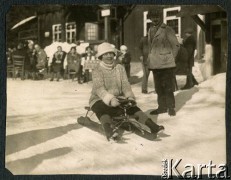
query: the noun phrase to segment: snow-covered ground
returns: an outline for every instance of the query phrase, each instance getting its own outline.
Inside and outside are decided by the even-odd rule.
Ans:
[[[200,85],[188,90],[179,90],[175,92],[177,116],[171,117],[166,114],[162,114],[158,116],[150,116],[154,121],[165,126],[165,132],[161,134],[157,140],[151,141],[143,138],[132,133],[126,132],[123,137],[124,143],[115,143],[107,142],[105,137],[99,131],[97,132],[77,124],[76,118],[85,114],[84,106],[88,105],[88,101],[91,90],[91,83],[79,85],[78,83],[67,80],[59,82],[24,80],[26,81],[7,79],[7,109],[6,132],[6,167],[14,174],[131,174],[160,175],[162,172],[162,159],[182,159],[182,162],[178,169],[182,172],[186,163],[195,165],[199,164],[208,164],[210,159],[214,164],[225,163],[226,159],[225,134],[225,82],[226,74],[220,74],[213,77],[206,81],[202,82],[202,78],[197,63],[193,71]],[[153,86],[152,75],[150,75],[149,82],[149,94],[141,94],[141,79],[140,65],[136,64],[132,64],[132,88],[137,98],[138,105],[144,111],[148,113],[153,109],[157,107],[156,96]],[[179,88],[183,86],[185,82],[185,76],[177,76],[177,79]],[[92,115],[91,119],[97,122],[96,116]],[[203,173],[207,174],[207,169]]]

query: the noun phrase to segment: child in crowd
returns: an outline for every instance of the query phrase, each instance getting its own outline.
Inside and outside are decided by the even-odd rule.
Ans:
[[[119,63],[123,65],[124,67],[128,78],[130,78],[130,68],[131,56],[129,52],[128,51],[127,47],[125,45],[121,45],[123,46],[120,46],[120,50],[121,54],[120,53],[118,60],[119,58]]]

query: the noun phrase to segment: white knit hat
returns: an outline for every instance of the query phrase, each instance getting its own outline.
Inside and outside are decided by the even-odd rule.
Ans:
[[[104,54],[109,52],[113,52],[115,55],[115,48],[109,43],[105,42],[103,43],[98,46],[97,55],[96,55],[98,58]]]
[[[123,45],[121,45],[120,48],[121,51],[127,51],[127,46]]]

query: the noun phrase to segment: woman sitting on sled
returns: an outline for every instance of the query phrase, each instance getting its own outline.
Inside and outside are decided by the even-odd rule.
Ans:
[[[120,96],[124,97],[135,102],[135,97],[132,91],[130,84],[129,84],[125,70],[123,66],[119,64],[116,64],[115,58],[115,50],[111,44],[107,43],[103,43],[98,46],[98,51],[97,56],[99,60],[101,60],[97,67],[93,70],[92,74],[93,86],[91,96],[89,102],[90,106],[92,110],[100,121],[102,125],[105,132],[106,137],[109,141],[113,136],[113,130],[111,126],[112,122],[112,117],[119,116],[123,113],[122,109],[118,106],[120,105],[118,98]],[[151,133],[155,136],[159,131],[164,130],[164,127],[156,124],[137,106],[133,106],[127,110],[127,115],[134,115],[136,120],[141,123],[144,124],[150,128]]]

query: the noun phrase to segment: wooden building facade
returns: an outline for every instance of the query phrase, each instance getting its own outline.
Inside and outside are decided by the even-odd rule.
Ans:
[[[187,27],[192,27],[195,31],[196,33],[196,24],[191,17],[176,17],[176,15],[180,10],[181,6],[167,6],[147,5],[137,5],[133,10],[127,19],[125,20],[124,25],[124,44],[127,45],[135,61],[139,60],[140,53],[139,52],[139,44],[141,37],[146,35],[150,21],[151,20],[147,19],[147,14],[149,10],[154,9],[161,9],[163,13],[163,20],[164,22],[172,27],[176,33],[177,37],[182,37],[184,29]]]
[[[139,61],[139,44],[141,37],[146,35],[150,21],[147,17],[148,10],[161,8],[163,13],[163,21],[174,29],[178,37],[182,38],[184,34],[184,30],[188,27],[193,28],[197,39],[197,59],[201,59],[204,54],[205,44],[212,44],[214,52],[214,74],[226,71],[227,57],[227,36],[227,21],[226,12],[219,7],[214,5],[198,6],[149,5],[109,5],[105,8],[110,10],[108,18],[103,17],[101,13],[105,6],[89,5],[56,5],[50,9],[42,8],[37,12],[36,17],[17,28],[18,34],[18,40],[28,40],[30,39],[38,43],[43,47],[47,46],[56,41],[62,42],[75,43],[80,40],[89,42],[92,44],[107,41],[114,44],[118,48],[123,44],[127,46],[132,55],[132,61]],[[107,32],[107,40],[105,35]]]
[[[37,11],[36,18],[25,23],[19,26],[15,31],[19,32],[18,33],[18,41],[30,39],[38,43],[43,47],[47,46],[53,42],[62,42],[75,43],[78,41],[86,41],[92,43],[97,43],[105,41],[105,18],[101,16],[101,12],[105,7],[94,5],[56,5],[53,9],[48,9],[44,6],[45,7]],[[118,47],[122,44],[123,38],[123,30],[122,26],[123,22],[123,18],[128,14],[128,9],[133,5],[120,5],[112,6],[110,5],[106,8],[110,9],[110,14],[108,20],[108,31],[107,29],[108,37],[107,41],[108,41],[114,44]],[[30,35],[29,37],[28,32]]]
[[[203,58],[205,51],[205,44],[211,44],[213,48],[213,75],[222,72],[226,72],[227,62],[228,43],[227,22],[227,16],[225,11],[221,7],[214,5],[197,5],[188,6],[152,5],[136,5],[128,17],[124,22],[124,43],[128,48],[131,52],[133,61],[138,61],[140,56],[139,47],[140,38],[146,35],[147,31],[150,21],[147,17],[147,14],[150,9],[161,9],[163,13],[163,22],[172,27],[175,31],[177,37],[183,38],[184,34],[184,30],[189,27],[194,29],[194,35],[197,39],[197,50],[196,59],[199,60]]]

